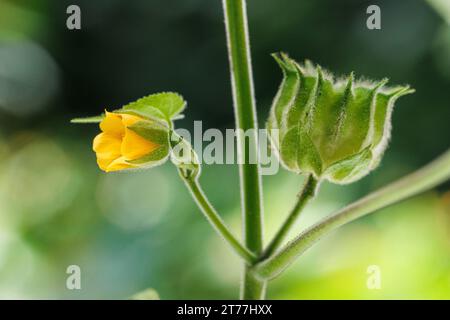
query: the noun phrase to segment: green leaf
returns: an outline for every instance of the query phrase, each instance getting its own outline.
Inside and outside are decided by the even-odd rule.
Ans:
[[[169,145],[169,128],[160,122],[152,121],[139,121],[128,127],[128,128],[144,138],[150,141],[160,145]]]
[[[153,121],[139,121],[134,124],[128,128],[133,131],[147,140],[160,145],[157,149],[152,151],[151,153],[140,158],[135,160],[127,161],[131,164],[138,165],[141,167],[150,168],[161,164],[165,162],[168,158],[170,152],[169,133],[169,129],[163,124],[159,122]]]
[[[305,76],[301,74],[299,68],[299,72],[301,79],[300,88],[302,89],[298,91],[294,102],[292,106],[288,111],[286,121],[288,128],[302,123],[305,117],[306,113],[310,110],[311,106],[311,101],[313,101],[316,94],[317,83],[318,83],[317,77],[309,76]]]
[[[181,95],[171,92],[163,92],[154,94],[141,98],[136,101],[130,103],[117,110],[111,111],[117,113],[123,113],[130,114],[153,120],[164,120],[166,123],[183,118],[182,112],[186,106],[186,102]],[[82,118],[76,118],[71,120],[71,123],[100,123],[106,115],[102,114],[97,116]]]
[[[337,126],[343,110],[350,97],[352,85],[352,76],[349,77],[346,85],[341,88],[334,88],[332,76],[326,74],[322,75],[323,80],[320,91],[317,93],[316,104],[314,111],[314,117],[311,122],[310,135],[316,145],[319,152],[324,159],[327,159],[333,151],[333,144],[335,137]]]
[[[357,180],[369,172],[370,163],[372,159],[372,153],[369,146],[357,154],[356,154],[339,161],[329,166],[326,170],[324,174],[332,182],[340,184],[344,184],[352,182]]]
[[[169,147],[166,145],[162,145],[157,149],[153,151],[149,154],[142,157],[138,159],[134,160],[126,161],[129,163],[135,165],[139,165],[139,168],[149,168],[157,166],[162,164],[166,162],[170,153]]]
[[[300,76],[296,67],[295,62],[288,58],[288,56],[282,53],[280,54],[274,54],[272,55],[282,70],[283,74],[283,80],[281,84],[272,106],[272,111],[269,120],[269,126],[272,128],[280,128],[283,112],[287,108],[293,103],[300,84]]]
[[[394,106],[395,101],[400,97],[404,95],[413,93],[415,91],[407,86],[403,87],[396,88],[388,93],[380,92],[377,96],[376,111],[375,109],[373,128],[374,130],[373,135],[373,139],[372,143],[374,147],[373,150],[374,154],[377,155],[382,154],[387,147],[388,142],[390,138],[391,124],[391,117]]]
[[[376,99],[379,88],[384,85],[388,79],[380,81],[374,88],[359,87],[355,88],[351,99],[349,100],[345,109],[345,115],[339,128],[339,131],[336,136],[335,145],[335,154],[330,158],[335,161],[359,152],[370,144],[371,141],[367,138],[372,134],[371,129],[376,106]]]
[[[129,113],[144,117],[151,119],[159,119],[167,121],[169,124],[171,120],[179,117],[179,114],[183,111],[186,106],[186,102],[181,95],[171,92],[164,92],[150,95],[139,99],[124,106],[121,109],[113,111],[120,113]]]
[[[89,117],[79,118],[75,118],[70,121],[72,123],[81,123],[79,124],[88,123],[99,123],[104,119],[105,115],[103,114],[101,114],[101,115]]]
[[[281,149],[280,157],[282,162],[286,167],[299,173],[302,172],[308,172],[312,173],[317,177],[321,176],[322,166],[322,161],[313,142],[306,131],[299,126],[297,126],[290,129],[286,134],[282,140],[280,149]]]

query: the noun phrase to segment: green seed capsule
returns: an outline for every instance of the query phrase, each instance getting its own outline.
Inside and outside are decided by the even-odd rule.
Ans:
[[[308,61],[300,65],[285,54],[273,54],[283,72],[283,80],[273,103],[267,125],[275,149],[284,167],[293,172],[313,174],[317,179],[326,179],[332,182],[343,184],[353,182],[365,176],[378,165],[387,146],[391,130],[391,116],[395,100],[402,96],[415,91],[407,86],[386,87],[387,79],[374,83],[363,81],[355,81],[353,73],[345,80],[334,80],[333,76]]]

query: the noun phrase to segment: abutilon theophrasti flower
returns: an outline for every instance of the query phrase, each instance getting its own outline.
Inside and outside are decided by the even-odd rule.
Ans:
[[[167,92],[150,95],[128,104],[120,109],[94,117],[75,119],[71,122],[78,123],[100,123],[101,133],[96,136],[93,141],[93,149],[96,154],[98,166],[106,172],[154,167],[163,163],[169,158],[171,146],[172,121],[180,117],[180,113],[185,107],[186,103],[181,96],[175,93]]]
[[[153,125],[150,121],[138,116],[117,113],[105,112],[105,117],[100,124],[101,133],[96,136],[93,141],[93,149],[96,154],[98,167],[107,172],[136,168],[146,164],[147,160],[161,147],[150,135],[143,134],[139,134],[139,128],[144,131],[147,126],[151,127]]]

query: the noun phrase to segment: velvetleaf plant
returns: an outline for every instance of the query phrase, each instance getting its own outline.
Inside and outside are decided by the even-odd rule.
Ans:
[[[285,238],[305,206],[316,194],[322,180],[340,184],[347,184],[362,178],[377,167],[388,144],[391,130],[391,115],[395,102],[399,97],[414,92],[408,86],[386,87],[387,80],[376,82],[354,80],[353,72],[346,78],[336,80],[330,73],[308,61],[301,65],[284,54],[274,54],[275,58],[283,71],[283,79],[272,106],[267,125],[273,147],[285,169],[305,176],[305,182],[291,211],[277,233],[267,246],[263,248],[263,214],[260,164],[240,163],[240,181],[242,202],[243,245],[233,234],[208,200],[199,183],[200,164],[194,151],[189,143],[175,133],[173,121],[181,117],[186,104],[180,94],[169,92],[159,93],[147,96],[116,110],[95,117],[74,119],[73,123],[100,123],[100,133],[94,138],[93,145],[99,167],[106,172],[149,168],[162,164],[170,158],[199,207],[214,229],[244,261],[244,271],[241,283],[241,299],[264,299],[267,281],[279,275],[316,241],[333,230],[362,216],[436,186],[450,178],[450,150],[423,168],[382,188],[317,222],[282,247]],[[236,128],[243,130],[257,129],[257,119],[254,95],[245,0],[223,0],[236,124]],[[238,135],[238,150],[240,154],[257,154],[257,139],[250,139],[248,144]]]

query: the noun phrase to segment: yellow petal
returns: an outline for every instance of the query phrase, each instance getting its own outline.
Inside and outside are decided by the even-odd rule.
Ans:
[[[123,125],[126,127],[131,126],[138,121],[142,120],[146,120],[138,116],[126,114],[121,114],[122,120]]]
[[[109,134],[114,135],[118,137],[122,137],[124,134],[124,125],[122,121],[122,117],[120,114],[116,114],[105,111],[105,118],[101,121],[100,126],[101,130],[106,133]]]
[[[97,156],[97,163],[100,169],[101,169],[106,172],[108,172],[108,166],[115,160],[113,160],[109,158],[104,158]]]
[[[107,172],[118,171],[126,169],[133,168],[133,165],[127,163],[125,157],[121,157],[114,160],[114,161],[109,164],[105,171]]]
[[[107,167],[115,160],[121,156],[120,152],[121,146],[121,140],[114,135],[104,133],[100,133],[94,138],[93,145],[93,149],[96,153],[97,158],[97,162],[100,168],[106,171]]]
[[[121,149],[121,153],[126,159],[131,160],[137,159],[142,157],[148,154],[157,149],[159,145],[147,140],[136,133],[130,129],[126,128],[125,131],[125,135],[122,142]]]

